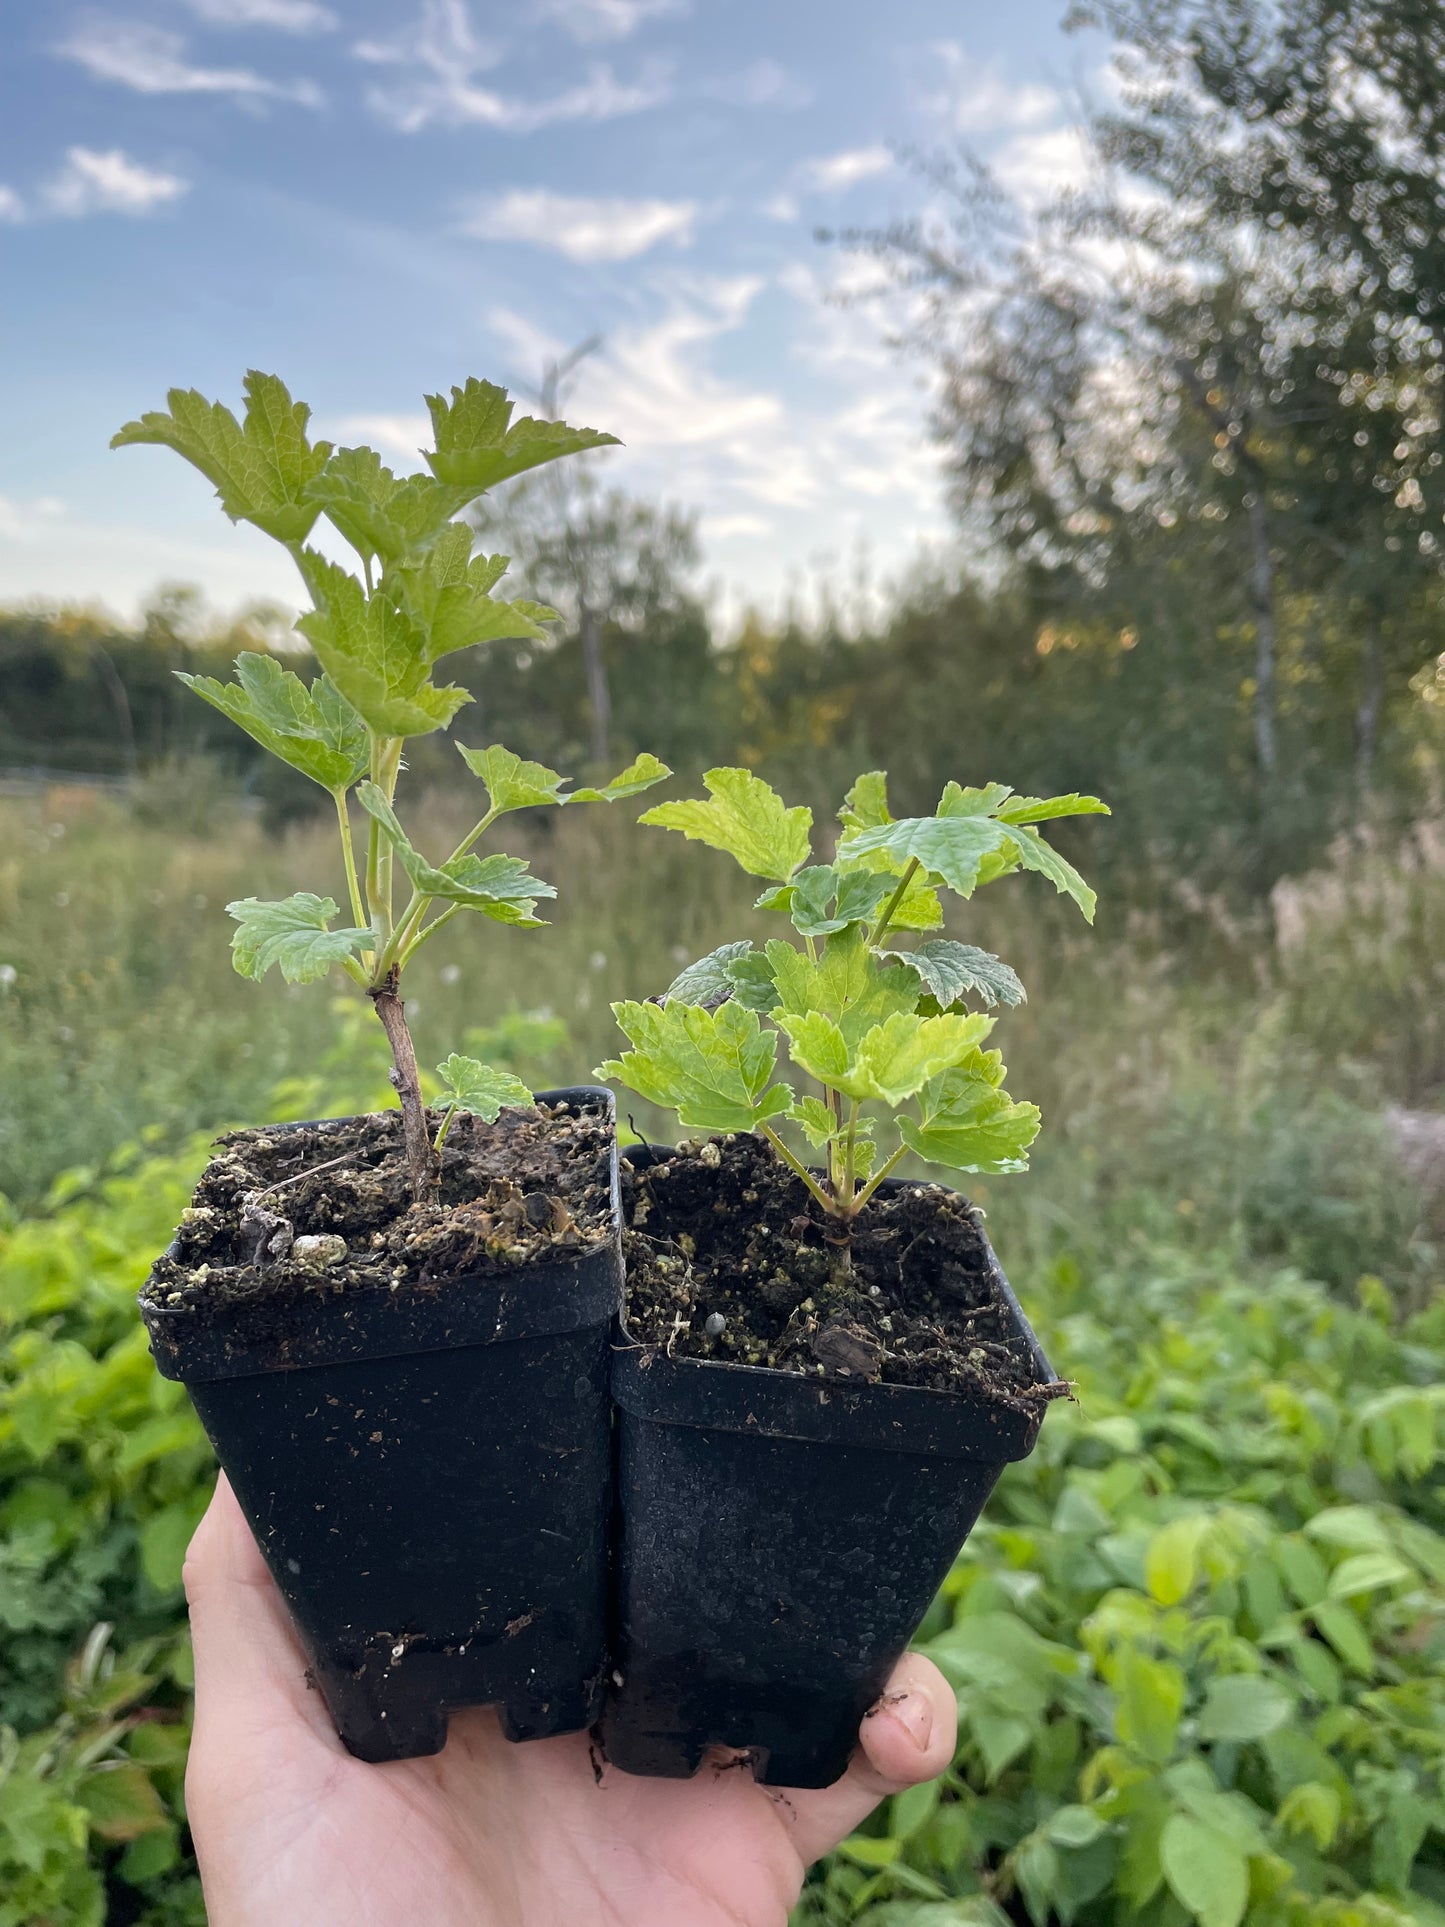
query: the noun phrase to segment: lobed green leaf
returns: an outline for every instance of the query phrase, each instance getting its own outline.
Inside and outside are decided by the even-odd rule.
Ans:
[[[347,790],[367,768],[369,751],[365,724],[327,676],[321,676],[308,688],[299,677],[268,656],[244,651],[236,660],[238,684],[224,684],[212,678],[175,672],[179,680],[244,730],[270,752],[334,794]]]
[[[941,1008],[946,1009],[967,992],[977,994],[990,1009],[999,1003],[1015,1006],[1027,1000],[1025,990],[1014,971],[995,956],[977,947],[948,939],[932,939],[908,951],[890,950],[877,953],[882,956],[897,959],[913,967]]]
[[[356,578],[308,548],[299,560],[317,607],[301,616],[297,625],[308,638],[334,684],[377,734],[401,737],[424,734],[446,726],[471,696],[459,687],[435,687],[428,679],[430,661],[426,634],[381,594],[368,597]]]
[[[793,1094],[789,1086],[769,1084],[776,1058],[776,1035],[762,1031],[757,1014],[730,1001],[714,1011],[676,1003],[662,1005],[625,1002],[612,1005],[618,1024],[635,1048],[600,1065],[596,1074],[622,1082],[645,1099],[677,1112],[683,1126],[713,1131],[745,1131],[792,1108]]]
[[[503,1108],[535,1108],[535,1098],[528,1086],[512,1073],[485,1065],[471,1057],[452,1053],[436,1068],[450,1106],[482,1117],[487,1122],[494,1122]]]
[[[424,896],[452,901],[502,923],[536,928],[540,921],[533,915],[536,899],[556,897],[555,888],[530,874],[525,860],[498,854],[482,858],[467,853],[440,866],[431,865],[411,844],[392,806],[377,785],[367,781],[357,786],[356,797],[384,832],[415,891]]]
[[[502,387],[470,377],[462,387],[452,386],[449,398],[439,394],[426,397],[434,434],[435,450],[423,456],[436,479],[462,490],[469,501],[502,481],[563,456],[618,443],[618,437],[589,428],[575,429],[563,423],[524,418],[512,423],[513,404]]]
[[[661,804],[643,814],[640,823],[678,830],[687,837],[728,853],[750,874],[786,883],[808,860],[812,813],[804,805],[788,809],[770,785],[746,769],[722,767],[705,772],[704,781],[711,797]]]
[[[339,910],[333,899],[303,892],[279,901],[264,901],[252,898],[230,902],[225,908],[238,925],[231,944],[235,970],[241,975],[258,981],[274,965],[290,983],[306,983],[324,977],[333,966],[371,946],[374,934],[368,929],[346,928],[332,931],[328,926]]]

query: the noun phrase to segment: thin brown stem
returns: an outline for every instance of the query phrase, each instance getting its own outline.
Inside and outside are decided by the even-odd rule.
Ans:
[[[406,1156],[415,1200],[421,1203],[436,1189],[437,1163],[430,1141],[421,1093],[416,1056],[394,974],[379,988],[371,992],[375,1008],[390,1043],[395,1065],[389,1077],[398,1093],[402,1115]]]

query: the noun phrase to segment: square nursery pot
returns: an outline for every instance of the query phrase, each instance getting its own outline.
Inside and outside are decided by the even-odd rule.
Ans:
[[[436,1753],[445,1744],[450,1710],[496,1703],[507,1738],[519,1740],[584,1729],[598,1716],[605,1665],[607,1533],[611,1496],[610,1337],[622,1283],[613,1096],[599,1087],[541,1093],[544,1102],[600,1113],[609,1128],[610,1236],[586,1250],[395,1291],[384,1285],[208,1306],[200,1292],[181,1305],[155,1303],[153,1278],[139,1300],[159,1371],[184,1383],[289,1609],[341,1739],[353,1755],[376,1762]]]
[[[910,1641],[1006,1465],[1030,1454],[1044,1409],[904,1385],[864,1383],[682,1356],[643,1345],[628,1331],[624,1314],[611,1372],[618,1414],[618,1542],[614,1553],[613,1670],[601,1731],[607,1758],[627,1773],[690,1777],[711,1745],[751,1750],[756,1777],[765,1784],[805,1788],[830,1786],[848,1767],[862,1719]],[[979,1226],[992,1288],[1005,1313],[1005,1328],[1042,1388],[1054,1376]],[[624,1154],[636,1170],[671,1155],[660,1147],[632,1146]]]

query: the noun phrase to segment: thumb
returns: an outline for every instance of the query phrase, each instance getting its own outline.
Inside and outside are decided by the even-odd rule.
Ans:
[[[844,1776],[830,1788],[790,1791],[781,1812],[794,1815],[793,1844],[805,1866],[832,1849],[861,1823],[884,1798],[939,1776],[952,1760],[956,1744],[957,1706],[954,1692],[932,1660],[910,1652],[898,1662],[882,1696],[862,1721],[859,1748]]]
[[[189,1606],[196,1679],[195,1746],[203,1752],[210,1741],[223,1736],[228,1749],[300,1715],[308,1725],[330,1732],[320,1695],[306,1684],[306,1661],[283,1602],[226,1477],[220,1473],[211,1503],[192,1539],[182,1571]]]

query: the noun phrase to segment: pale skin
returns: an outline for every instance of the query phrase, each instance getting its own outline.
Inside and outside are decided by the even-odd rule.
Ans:
[[[845,1777],[830,1789],[789,1792],[759,1787],[745,1765],[709,1764],[691,1781],[648,1780],[605,1767],[599,1780],[587,1734],[512,1745],[486,1709],[453,1715],[447,1747],[436,1757],[378,1766],[355,1761],[337,1741],[319,1695],[305,1685],[305,1662],[278,1594],[224,1476],[188,1552],[185,1573],[195,1651],[197,1715],[185,1791],[211,1927],[618,1927],[784,1927],[809,1864],[843,1840],[887,1795],[938,1776],[953,1758],[956,1718],[955,1697],[933,1663],[915,1654],[900,1660],[883,1698],[863,1721],[858,1752]]]

